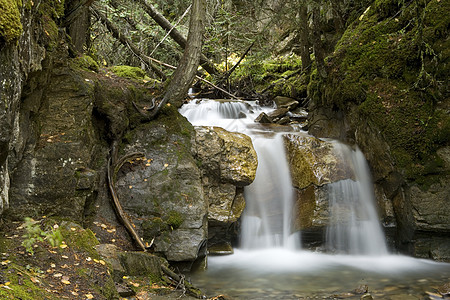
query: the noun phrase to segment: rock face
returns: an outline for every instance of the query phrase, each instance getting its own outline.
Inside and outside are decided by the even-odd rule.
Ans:
[[[420,8],[426,15],[425,22],[412,28],[394,43],[386,37],[397,31],[403,22],[409,22],[405,14],[398,18],[398,26],[387,28],[384,22],[396,13],[388,9],[395,1],[378,2],[364,15],[364,21],[356,20],[343,35],[337,46],[327,59],[329,72],[327,78],[313,78],[309,85],[310,109],[309,132],[315,136],[337,138],[360,147],[368,161],[376,184],[376,193],[379,207],[383,208],[382,219],[390,239],[395,240],[397,249],[408,254],[440,260],[449,261],[450,227],[448,215],[443,212],[449,201],[450,167],[448,163],[450,121],[449,114],[448,87],[430,86],[421,90],[413,88],[405,89],[399,88],[416,86],[423,71],[420,59],[420,43],[426,42],[436,57],[443,57],[443,61],[447,60],[448,39],[439,32],[448,32],[449,17],[442,2],[432,1]],[[448,65],[439,61],[434,69],[428,71],[433,81],[448,77]],[[424,33],[420,41],[413,38],[419,32]],[[418,7],[410,7],[405,10],[411,12]],[[416,66],[406,70],[404,66]],[[433,20],[445,20],[440,23]]]
[[[333,143],[320,140],[314,137],[307,135],[298,135],[288,134],[284,136],[288,161],[290,168],[293,185],[296,191],[296,198],[294,206],[294,229],[302,232],[303,244],[313,246],[323,244],[323,236],[329,221],[329,207],[327,185],[340,180],[352,178],[353,174],[351,167],[346,164],[344,159],[335,152]]]
[[[195,135],[192,126],[173,109],[167,108],[165,114],[156,120],[137,127],[126,135],[123,146],[119,153],[143,152],[144,157],[126,163],[118,173],[116,184],[117,192],[124,208],[131,218],[145,242],[149,244],[153,243],[154,250],[163,255],[170,261],[194,261],[200,256],[205,255],[207,235],[207,203],[203,195],[201,174],[191,153],[191,136]]]
[[[10,175],[11,181],[10,194],[12,204],[10,213],[19,216],[54,213],[58,215],[65,216],[77,221],[82,221],[86,204],[93,195],[98,178],[98,173],[95,169],[95,159],[101,150],[92,118],[93,103],[89,90],[93,86],[78,74],[74,73],[67,67],[62,66],[58,68],[54,68],[49,77],[49,84],[41,90],[24,90],[22,110],[19,119],[19,128],[17,132],[16,156],[9,157],[15,161],[16,166]],[[45,73],[41,73],[37,80],[42,82]],[[35,120],[30,119],[33,113]]]
[[[205,196],[209,204],[208,213],[209,230],[208,237],[210,246],[229,243],[237,234],[235,226],[245,206],[245,201],[243,197],[243,186],[252,183],[256,175],[257,161],[257,156],[250,138],[243,134],[228,132],[221,128],[217,127],[196,127],[196,156],[199,161],[203,174],[202,179]]]

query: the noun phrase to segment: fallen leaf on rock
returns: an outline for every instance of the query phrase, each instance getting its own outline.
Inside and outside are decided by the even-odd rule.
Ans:
[[[39,283],[40,282],[37,278],[33,277],[30,277],[30,280],[34,283]]]

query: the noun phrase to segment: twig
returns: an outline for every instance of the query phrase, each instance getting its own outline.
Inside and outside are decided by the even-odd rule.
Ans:
[[[117,195],[115,188],[115,178],[122,165],[128,160],[131,159],[144,156],[144,154],[139,152],[134,152],[124,156],[118,160],[114,167],[112,165],[111,158],[109,159],[107,167],[107,172],[108,186],[113,200],[114,208],[119,219],[119,220],[125,227],[133,239],[142,251],[146,251],[146,248],[138,234],[137,234],[128,218],[124,212]],[[111,175],[111,168],[113,168],[113,173]]]

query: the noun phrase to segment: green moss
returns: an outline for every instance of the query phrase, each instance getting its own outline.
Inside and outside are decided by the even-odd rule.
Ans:
[[[166,222],[172,229],[176,229],[179,228],[184,221],[184,219],[182,215],[178,212],[173,210],[171,212],[170,210],[166,217]]]
[[[391,0],[377,0],[362,18],[357,18],[347,29],[333,52],[326,60],[329,71],[327,79],[322,79],[313,72],[308,87],[308,95],[318,105],[325,105],[347,112],[355,105],[362,119],[367,120],[368,126],[376,128],[382,133],[389,146],[392,155],[399,168],[411,180],[424,183],[433,176],[433,172],[439,171],[439,163],[428,161],[439,147],[449,142],[449,116],[439,111],[436,104],[440,101],[444,101],[445,89],[439,82],[445,82],[449,72],[449,51],[450,45],[447,38],[450,19],[447,12],[450,8],[448,1],[429,1],[424,9],[425,15],[422,23],[414,2],[405,6],[403,1]]]
[[[2,38],[8,43],[18,39],[20,36],[23,30],[21,22],[21,16],[19,8],[22,6],[21,1],[11,0],[0,0],[0,38]]]
[[[38,300],[51,299],[55,296],[52,293],[48,292],[43,288],[40,288],[39,285],[33,283],[30,278],[35,277],[30,271],[23,267],[14,263],[10,263],[6,268],[2,268],[0,272],[2,279],[7,279],[9,283],[7,286],[9,288],[0,288],[0,299],[11,299],[34,300]]]
[[[98,63],[90,56],[88,55],[84,55],[82,56],[76,57],[76,58],[72,60],[72,67],[84,69],[93,71],[98,72],[99,68],[99,67]]]
[[[68,223],[61,226],[62,227],[61,232],[67,245],[71,248],[86,252],[93,258],[99,259],[99,255],[94,247],[100,243],[95,236],[95,234],[89,229],[85,229],[78,225],[74,223]]]
[[[127,78],[140,80],[144,79],[145,75],[145,72],[141,69],[137,67],[134,67],[122,65],[123,66],[115,66],[111,68],[111,71],[118,76]]]

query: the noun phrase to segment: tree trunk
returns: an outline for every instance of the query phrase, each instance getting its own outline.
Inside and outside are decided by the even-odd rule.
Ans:
[[[191,13],[188,38],[185,50],[181,60],[168,87],[163,99],[158,108],[162,107],[165,103],[169,101],[177,107],[181,106],[189,88],[191,85],[195,77],[199,63],[202,49],[204,26],[204,17],[206,13],[206,0],[193,0],[193,4]]]
[[[172,24],[161,14],[157,11],[155,7],[146,0],[136,0],[141,4],[148,15],[160,26],[169,33],[169,34],[174,40],[178,44],[185,50],[188,43],[181,33],[175,28],[173,28]],[[219,72],[209,60],[205,55],[201,55],[200,60],[200,64],[209,74],[214,75],[220,74]],[[206,10],[204,13],[206,14]]]
[[[311,62],[310,53],[309,30],[308,22],[307,5],[305,1],[300,1],[299,18],[299,23],[300,53],[302,64],[302,70],[310,69]]]
[[[71,38],[71,49],[78,54],[84,53],[85,48],[89,48],[90,37],[89,39],[90,31],[90,17],[89,8],[90,2],[85,0],[78,0],[74,1],[66,2],[64,25],[66,27],[67,33]]]
[[[327,78],[327,71],[324,60],[325,58],[325,51],[323,43],[321,39],[321,32],[320,27],[321,23],[320,16],[320,9],[319,4],[314,4],[312,14],[313,14],[312,19],[312,42],[314,50],[315,60],[317,65],[317,69],[319,73],[322,78]]]

